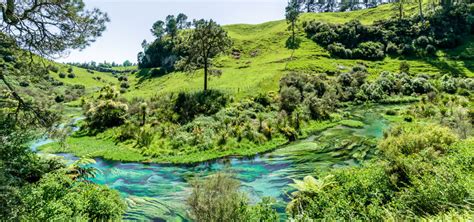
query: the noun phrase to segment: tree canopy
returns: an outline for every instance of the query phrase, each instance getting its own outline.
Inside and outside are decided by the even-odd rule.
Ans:
[[[82,0],[69,1],[67,0],[24,0],[20,1],[10,0],[0,2],[1,13],[0,22],[0,31],[12,37],[17,43],[21,47],[31,52],[46,56],[51,56],[59,54],[68,49],[83,49],[100,36],[106,28],[105,23],[109,21],[107,14],[102,12],[98,9],[87,10]]]
[[[193,25],[194,29],[189,34],[188,38],[185,42],[185,47],[186,47],[188,56],[182,59],[180,64],[185,70],[192,71],[200,68],[204,68],[204,91],[206,91],[208,87],[207,83],[208,79],[208,73],[209,69],[212,65],[212,61],[211,59],[221,53],[225,52],[232,44],[232,42],[223,28],[214,21],[201,19],[202,20],[194,20]]]

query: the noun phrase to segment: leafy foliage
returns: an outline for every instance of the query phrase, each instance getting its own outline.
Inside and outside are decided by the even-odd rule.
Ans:
[[[384,58],[385,54],[411,56],[417,54],[422,56],[431,55],[435,55],[437,48],[446,49],[451,49],[462,44],[462,39],[471,33],[473,22],[473,14],[465,4],[459,4],[450,8],[440,8],[433,11],[430,15],[425,18],[428,21],[421,20],[417,17],[398,19],[393,19],[377,21],[373,25],[369,26],[362,25],[359,21],[355,20],[346,23],[342,25],[329,24],[316,21],[308,22],[303,23],[306,33],[313,41],[326,47],[332,55],[342,58],[351,59],[356,59],[379,60]]]
[[[207,21],[207,20],[202,19],[193,21],[193,30],[189,32],[187,38],[183,44],[184,51],[186,52],[186,56],[181,59],[178,65],[181,69],[188,71],[194,71],[201,68],[204,68],[204,91],[207,91],[208,71],[212,66],[212,59],[219,54],[226,52],[232,44],[231,40],[228,36],[226,31],[222,27],[212,20]]]
[[[278,221],[278,215],[275,210],[271,207],[272,204],[270,198],[265,198],[262,202],[255,206],[248,206],[248,200],[244,193],[239,191],[240,182],[223,173],[219,173],[211,176],[202,181],[195,181],[193,184],[193,190],[188,200],[188,204],[191,210],[191,217],[197,221],[208,221],[212,222],[217,221]]]
[[[217,113],[221,108],[225,106],[228,100],[225,95],[218,91],[212,90],[207,91],[203,91],[195,93],[180,93],[177,98],[175,103],[174,110],[179,116],[179,121],[183,123],[189,122],[196,116],[201,114],[205,115],[209,115]]]
[[[297,220],[318,219],[342,220],[349,219],[356,219],[375,220],[419,218],[429,216],[444,214],[453,209],[462,212],[469,209],[469,203],[472,193],[472,186],[469,182],[472,178],[472,152],[467,147],[472,146],[472,140],[460,142],[454,134],[447,129],[438,126],[409,124],[392,129],[390,133],[379,145],[380,156],[378,160],[367,163],[361,167],[346,169],[333,170],[328,176],[317,179],[307,176],[304,181],[296,180],[293,186],[297,189],[287,209],[291,216]]]
[[[101,95],[96,102],[87,104],[85,107],[86,111],[85,114],[87,127],[92,130],[98,130],[100,131],[112,127],[122,125],[125,121],[127,113],[128,107],[127,105],[116,100],[117,94],[114,88],[108,87],[103,87]]]
[[[109,21],[108,15],[97,9],[90,10],[86,10],[83,1],[69,1],[65,2],[51,1],[46,2],[34,1],[19,2],[12,0],[8,0],[5,2],[0,3],[1,12],[0,23],[0,30],[15,39],[19,46],[33,52],[45,55],[50,55],[60,53],[69,48],[76,49],[83,49],[100,36],[105,29],[105,23]]]

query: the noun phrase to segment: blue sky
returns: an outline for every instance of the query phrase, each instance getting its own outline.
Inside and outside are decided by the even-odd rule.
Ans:
[[[212,19],[221,24],[234,24],[239,23],[256,24],[273,20],[284,19],[284,10],[287,0],[83,0],[88,8],[96,7],[108,13],[111,20],[107,25],[107,29],[99,39],[87,48],[81,51],[71,51],[68,56],[58,59],[59,62],[84,62],[93,60],[99,62],[107,61],[110,62],[114,61],[120,63],[128,59],[133,62],[136,62],[136,55],[141,49],[141,42],[145,39],[149,41],[153,39],[149,29],[156,20],[164,20],[167,15],[172,14],[185,13],[191,20],[203,18],[208,19]]]

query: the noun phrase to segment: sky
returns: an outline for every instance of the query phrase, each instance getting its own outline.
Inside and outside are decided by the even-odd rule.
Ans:
[[[70,51],[70,54],[56,60],[59,62],[87,62],[91,61],[104,62],[102,61],[121,63],[127,60],[136,63],[137,54],[141,49],[141,43],[145,39],[149,42],[153,40],[150,30],[153,23],[158,20],[165,20],[166,15],[176,15],[180,13],[186,14],[190,20],[195,19],[212,19],[222,25],[229,24],[257,24],[274,20],[284,19],[284,9],[288,0],[84,0],[87,8],[98,8],[103,11],[108,13],[111,20],[107,25],[107,29],[102,36],[89,46],[81,51],[76,50]]]

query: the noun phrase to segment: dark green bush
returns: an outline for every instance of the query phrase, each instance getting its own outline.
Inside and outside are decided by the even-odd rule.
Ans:
[[[386,115],[394,116],[397,115],[397,111],[393,110],[389,109],[391,110],[387,110],[386,113]]]
[[[436,55],[436,51],[437,51],[436,47],[430,44],[426,46],[425,50],[428,56],[429,55]]]
[[[363,42],[358,45],[352,52],[353,57],[356,58],[366,59],[370,60],[374,60],[383,59],[385,56],[383,43],[369,41],[367,42]]]
[[[66,76],[66,74],[64,73],[59,73],[59,77],[61,78],[65,78]]]
[[[391,42],[390,41],[387,45],[385,50],[387,54],[392,55],[398,55],[399,49],[397,45]]]
[[[211,115],[216,113],[227,104],[228,98],[222,92],[215,90],[209,90],[193,93],[185,93],[183,92],[179,93],[174,106],[174,112],[179,115],[179,122],[183,123],[187,123],[193,119],[198,115]]]
[[[410,72],[410,64],[408,62],[404,61],[402,61],[399,66],[399,69],[400,73],[404,73],[409,74]]]
[[[59,68],[57,66],[51,65],[49,67],[50,72],[51,71],[57,73],[59,72]]]
[[[123,88],[128,89],[130,86],[128,82],[127,81],[123,81],[120,83],[120,87]]]
[[[22,81],[18,83],[20,84],[19,85],[22,87],[27,87],[31,84],[27,81]]]
[[[292,113],[301,102],[301,98],[302,96],[300,92],[297,88],[291,86],[289,87],[284,87],[280,89],[280,95],[281,109],[287,111],[288,113]]]
[[[334,43],[329,45],[328,45],[327,49],[331,54],[340,58],[348,59],[352,58],[352,52],[350,49],[346,49],[341,43]]]
[[[75,74],[74,73],[70,73],[66,75],[68,76],[66,77],[71,78],[75,78]]]
[[[85,113],[86,119],[86,124],[88,128],[92,130],[96,130],[100,131],[109,128],[122,125],[126,119],[128,108],[126,104],[116,101],[110,99],[106,100],[99,100],[93,104],[91,104],[89,108]]]
[[[432,42],[428,39],[429,38],[425,36],[422,36],[418,37],[415,41],[414,39],[414,44],[416,48],[424,50],[422,49],[424,49]]]
[[[320,45],[325,46],[332,55],[342,58],[351,58],[347,55],[352,54],[352,58],[369,59],[369,60],[382,59],[387,54],[394,55],[415,56],[417,51],[419,56],[430,55],[435,55],[435,48],[453,48],[460,45],[467,35],[471,34],[474,23],[474,12],[470,11],[464,3],[460,3],[452,6],[448,9],[439,7],[425,17],[425,22],[421,22],[418,16],[404,18],[402,19],[394,18],[375,22],[369,26],[362,25],[359,21],[351,21],[341,25],[323,23],[318,21],[304,22],[304,28],[308,37]],[[373,46],[373,43],[381,44],[382,48],[379,52],[379,46]],[[362,45],[360,44],[372,42],[372,43]]]

